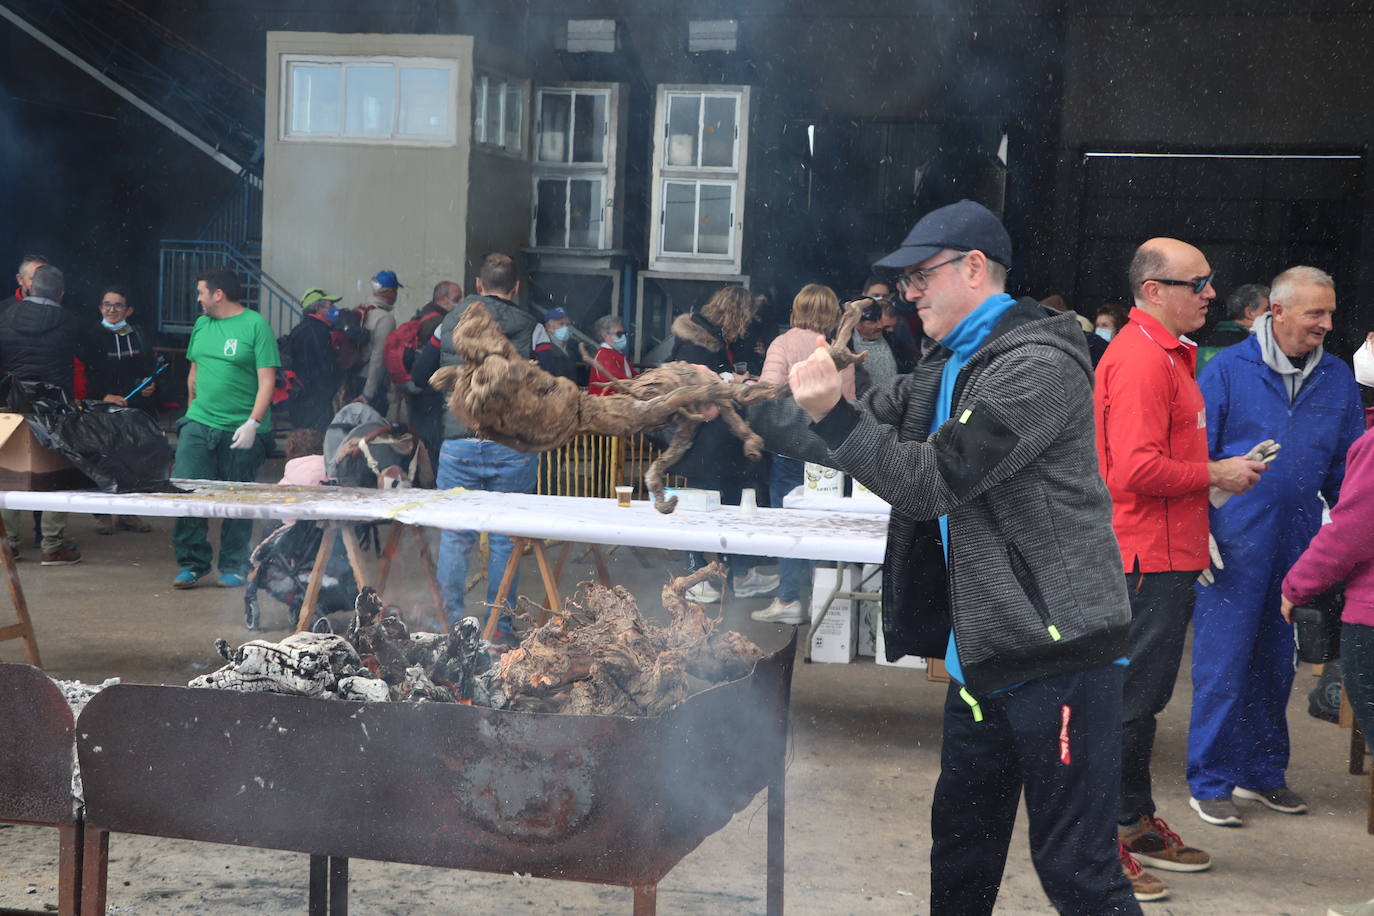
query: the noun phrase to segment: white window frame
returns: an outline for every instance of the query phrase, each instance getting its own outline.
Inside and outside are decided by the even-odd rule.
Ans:
[[[650,229],[649,270],[718,275],[741,273],[744,223],[743,216],[747,168],[750,86],[664,85],[657,88]],[[703,183],[729,185],[731,189],[730,229],[726,254],[664,251],[666,186],[669,181]],[[705,100],[711,97],[728,97],[736,101],[734,167],[700,166],[702,128],[701,121],[705,116]],[[669,165],[668,113],[671,100],[686,95],[695,95],[701,98],[697,139],[697,164],[690,166]],[[698,191],[694,249],[699,247],[700,227],[700,200]]]
[[[535,105],[531,112],[530,160],[532,164],[529,245],[549,251],[583,252],[609,249],[618,190],[615,184],[620,90],[617,84],[597,84],[573,83],[538,86],[534,91]],[[537,236],[538,220],[538,188],[541,180],[567,180],[566,193],[571,194],[571,179],[598,179],[602,181],[603,195],[600,239],[595,247],[539,245]],[[558,95],[569,96],[570,118],[575,118],[576,95],[599,95],[605,98],[603,129],[602,160],[598,162],[545,162],[538,159],[542,141],[543,105],[545,98]],[[572,137],[576,127],[575,121],[570,120],[566,157],[572,157]],[[570,209],[565,205],[564,238],[566,242],[570,229]]]
[[[452,147],[457,145],[458,119],[461,113],[458,103],[459,77],[457,60],[425,57],[282,54],[281,59],[279,139],[285,142],[321,143],[396,146]],[[439,135],[397,133],[401,107],[399,72],[401,68],[442,69],[449,73],[447,134]],[[387,135],[347,133],[347,68],[351,66],[391,66],[393,73],[392,129]],[[292,68],[296,65],[337,67],[340,75],[339,100],[339,128],[337,132],[298,132],[291,129],[293,110],[293,83]]]
[[[490,150],[499,150],[510,155],[523,158],[525,146],[526,126],[529,122],[529,83],[501,73],[478,71],[473,80],[472,121],[472,136],[474,145]],[[501,84],[499,120],[502,126],[501,137],[495,140],[486,137],[486,110],[489,86],[493,81]],[[521,100],[520,123],[514,127],[518,145],[510,146],[505,142],[511,128],[507,121],[507,101],[511,89],[517,89]]]

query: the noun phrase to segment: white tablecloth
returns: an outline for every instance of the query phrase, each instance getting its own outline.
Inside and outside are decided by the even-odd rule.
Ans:
[[[592,543],[881,564],[886,540],[887,518],[865,512],[759,509],[754,516],[744,516],[737,506],[706,512],[657,513],[649,502],[634,502],[630,508],[617,507],[615,500],[453,490],[378,490],[335,487],[307,487],[208,481],[176,481],[193,492],[177,494],[109,494],[98,491],[0,491],[0,507],[21,510],[44,510],[124,515],[360,521],[396,520],[407,524],[448,529],[470,529],[512,535]]]

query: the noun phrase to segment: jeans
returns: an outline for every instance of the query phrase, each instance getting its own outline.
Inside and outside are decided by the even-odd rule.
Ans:
[[[1200,571],[1170,571],[1155,573],[1128,573],[1126,580],[1132,615],[1129,634],[1128,659],[1123,690],[1120,823],[1128,824],[1156,811],[1152,795],[1150,766],[1157,724],[1156,717],[1166,706],[1172,694],[1182,657],[1186,633],[1194,605],[1194,583]]]
[[[191,420],[183,420],[178,427],[178,438],[173,476],[183,478],[252,482],[267,453],[266,433],[260,434],[249,449],[230,449],[233,432],[213,428]],[[208,519],[182,517],[175,520],[172,539],[175,556],[179,570],[189,570],[200,577],[213,567],[213,551],[208,539]],[[253,519],[225,519],[221,521],[218,569],[223,573],[246,575],[248,570]]]
[[[779,455],[773,455],[769,486],[771,506],[782,509],[784,496],[803,482],[804,463],[800,460]],[[811,564],[807,561],[793,558],[779,558],[780,581],[777,596],[779,602],[793,602],[799,600],[802,584],[810,575]]]
[[[529,493],[534,491],[539,455],[519,452],[491,441],[476,439],[450,439],[444,441],[440,451],[436,479],[438,488],[447,489],[455,487],[496,492]],[[477,532],[445,530],[440,535],[438,575],[446,612],[451,628],[463,618],[469,553],[477,540]],[[494,604],[500,582],[513,549],[512,538],[490,533],[486,604]],[[518,585],[518,572],[511,585],[510,596],[515,596]],[[509,596],[506,604],[514,606]]]
[[[1020,796],[1024,793],[1028,818],[1031,858],[1045,892],[1058,914],[1141,914],[1119,860],[1115,816],[1120,746],[1122,667],[1111,664],[1043,677],[979,699],[984,719],[977,722],[957,683],[951,683],[945,703],[940,773],[932,802],[931,916],[983,916],[992,912],[1002,877]]]
[[[1364,735],[1367,746],[1374,748],[1374,627],[1344,622],[1341,627],[1340,658],[1344,685],[1352,706],[1356,721]]]

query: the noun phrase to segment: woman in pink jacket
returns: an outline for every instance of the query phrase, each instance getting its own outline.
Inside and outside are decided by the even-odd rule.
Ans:
[[[759,381],[767,383],[786,383],[792,365],[808,358],[817,348],[817,334],[832,338],[841,315],[836,293],[829,287],[813,283],[805,285],[794,299],[790,318],[791,328],[773,340],[768,348]],[[767,608],[751,613],[753,619],[767,622],[799,624],[805,619],[799,599],[802,578],[807,568],[804,560],[779,558],[780,577],[777,596]],[[802,482],[804,464],[799,460],[781,455],[772,455],[769,489],[772,507],[781,508],[784,496]],[[855,373],[852,366],[840,373],[843,397],[855,398]]]
[[[1344,685],[1365,740],[1374,749],[1374,430],[1369,430],[1353,443],[1347,454],[1345,476],[1339,500],[1331,511],[1331,523],[1322,526],[1282,582],[1282,614],[1291,624],[1293,607],[1311,602],[1317,595],[1344,581],[1345,585],[1340,642],[1340,659]],[[1374,914],[1374,900],[1364,904],[1331,908],[1332,913]]]

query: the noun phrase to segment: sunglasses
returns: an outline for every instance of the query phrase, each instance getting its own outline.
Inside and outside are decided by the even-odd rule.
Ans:
[[[1189,280],[1166,279],[1160,278],[1150,278],[1143,282],[1155,282],[1164,285],[1187,287],[1191,288],[1194,293],[1199,295],[1203,292],[1207,285],[1213,282],[1217,272],[1213,271],[1205,276]]]
[[[957,262],[968,256],[966,252],[923,269],[915,269],[909,274],[899,275],[896,282],[899,289],[904,292],[909,288],[922,292],[928,288],[931,274],[940,268]]]

